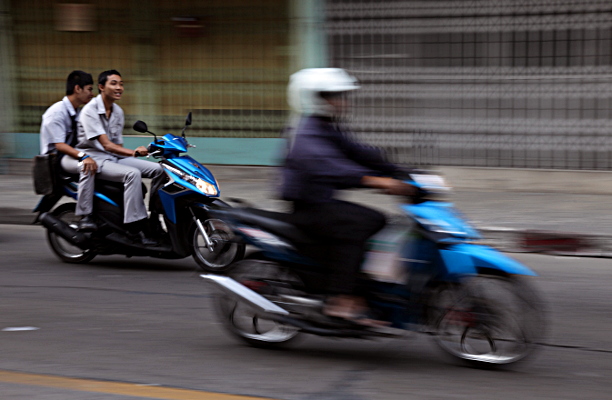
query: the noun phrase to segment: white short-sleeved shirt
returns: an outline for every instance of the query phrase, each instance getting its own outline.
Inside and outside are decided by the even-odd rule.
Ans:
[[[122,157],[105,150],[102,145],[97,139],[101,134],[106,134],[111,142],[119,145],[123,144],[124,113],[120,106],[113,103],[110,118],[107,118],[104,103],[100,94],[82,108],[78,121],[78,139],[77,150],[85,152],[97,161],[100,166],[105,160],[114,161]]]
[[[74,108],[69,99],[65,96],[62,100],[54,104],[46,110],[42,117],[40,136],[40,154],[48,154],[56,151],[55,143],[70,143],[70,139],[72,135],[72,117],[78,118],[78,113]]]

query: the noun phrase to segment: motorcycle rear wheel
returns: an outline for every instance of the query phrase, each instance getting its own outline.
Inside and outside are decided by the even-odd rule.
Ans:
[[[439,287],[431,298],[430,309],[430,321],[436,343],[446,352],[473,366],[482,367],[491,367],[510,364],[522,360],[531,354],[544,332],[545,324],[542,304],[533,288],[523,279],[502,277],[489,275],[479,275],[466,279],[458,284],[447,284]]]
[[[207,219],[203,224],[205,230],[210,239],[213,243],[213,252],[208,248],[204,238],[197,226],[193,224],[191,237],[192,255],[197,264],[201,270],[214,273],[221,273],[227,271],[230,265],[234,262],[243,258],[245,251],[245,245],[241,243],[237,243],[233,241],[234,236],[230,227],[224,221],[216,219]]]
[[[47,230],[47,238],[52,251],[63,261],[67,263],[83,264],[89,262],[97,255],[94,251],[89,249],[85,250],[73,245],[56,233]],[[80,218],[75,215],[76,205],[75,203],[66,203],[57,207],[52,213],[56,217],[68,224],[75,229]]]
[[[224,326],[230,333],[252,346],[262,348],[274,348],[284,346],[297,337],[299,333],[299,328],[262,317],[247,304],[226,294],[219,294],[216,299],[216,311]],[[285,269],[274,263],[251,259],[244,259],[235,264],[228,275],[238,282],[263,295],[269,300],[274,301],[274,294],[269,292],[274,292],[273,285],[278,284],[286,288],[299,283],[299,279]]]

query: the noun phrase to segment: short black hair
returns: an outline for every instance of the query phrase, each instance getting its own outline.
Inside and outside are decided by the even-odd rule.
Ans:
[[[83,88],[88,85],[93,85],[93,80],[92,75],[83,71],[78,70],[74,70],[68,75],[66,83],[66,95],[72,95],[76,86]]]
[[[108,79],[108,76],[113,75],[117,75],[121,77],[121,75],[117,70],[111,69],[112,70],[107,70],[100,73],[98,77],[98,84],[105,86],[106,83]]]

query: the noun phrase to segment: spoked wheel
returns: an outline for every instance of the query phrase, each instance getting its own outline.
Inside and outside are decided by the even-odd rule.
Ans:
[[[92,260],[97,254],[92,250],[84,250],[72,244],[57,234],[48,230],[47,231],[47,238],[50,246],[54,253],[63,261],[67,263],[86,263]],[[56,208],[52,213],[55,216],[69,225],[75,229],[80,218],[75,215],[76,205],[75,203],[65,203]]]
[[[430,310],[430,318],[436,341],[440,347],[452,355],[476,366],[489,366],[509,364],[519,361],[531,353],[544,330],[544,322],[541,302],[531,286],[519,279],[482,275],[469,278],[459,284],[449,284],[439,288],[432,298]]]
[[[298,335],[300,329],[261,316],[247,304],[225,294],[221,294],[217,298],[216,306],[218,314],[226,328],[233,334],[252,346],[268,348],[278,347],[286,344]],[[285,269],[275,264],[264,261],[248,259],[237,262],[229,274],[234,280],[274,302],[278,297],[278,290],[289,295],[292,291],[291,286],[301,284],[298,278]]]
[[[225,272],[228,268],[230,264],[243,258],[245,250],[245,244],[233,242],[234,235],[230,227],[224,221],[216,219],[209,219],[203,222],[203,226],[212,244],[212,250],[208,247],[205,239],[198,227],[194,223],[194,228],[192,232],[192,254],[195,261],[202,270],[215,273]]]

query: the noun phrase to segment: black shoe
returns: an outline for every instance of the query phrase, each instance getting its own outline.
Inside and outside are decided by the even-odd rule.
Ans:
[[[82,217],[80,221],[78,223],[77,230],[81,232],[89,232],[97,230],[97,226],[93,220],[93,218],[91,215],[87,215]]]
[[[134,235],[135,242],[136,242],[145,246],[155,246],[160,245],[158,241],[152,238],[147,237],[143,231],[141,231]]]

